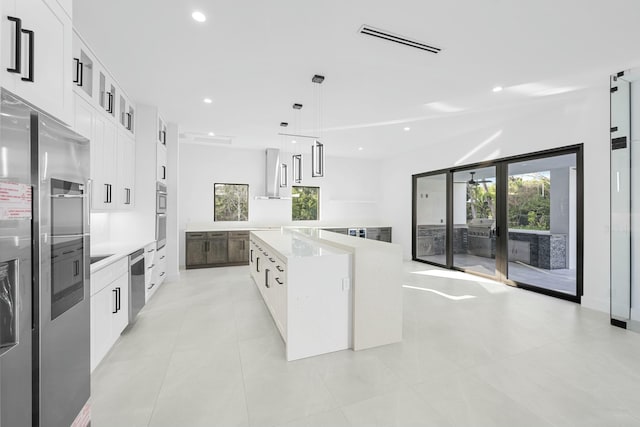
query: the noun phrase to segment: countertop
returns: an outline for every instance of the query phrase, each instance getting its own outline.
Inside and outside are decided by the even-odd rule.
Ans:
[[[293,224],[283,225],[257,225],[253,226],[249,225],[245,226],[226,226],[221,223],[188,223],[185,228],[185,232],[227,231],[256,231],[288,229],[318,229],[339,228],[343,228],[347,229],[352,228],[390,228],[390,225],[383,225],[371,223],[363,224],[354,223],[350,225],[332,224],[328,224],[309,226],[305,226]]]
[[[91,265],[91,274],[107,266],[116,261],[128,256],[132,253],[143,248],[149,244],[156,242],[152,240],[149,241],[127,242],[111,242],[94,245],[91,246],[90,252],[92,257],[97,256],[110,255],[110,256]]]
[[[264,242],[281,255],[288,258],[295,257],[312,257],[332,255],[340,255],[348,253],[348,252],[307,238],[303,235],[292,230],[286,229],[279,229],[281,230],[254,231],[253,234]]]

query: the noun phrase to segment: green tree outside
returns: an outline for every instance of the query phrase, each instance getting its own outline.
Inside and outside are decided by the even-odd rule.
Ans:
[[[508,225],[510,229],[550,230],[550,178],[544,174],[537,174],[533,176],[515,175],[508,178]],[[476,186],[468,185],[467,219],[482,218],[495,218],[496,185],[492,183],[484,183]]]
[[[292,220],[296,221],[305,220],[319,220],[319,187],[293,186],[292,189]]]
[[[246,184],[228,184],[216,183],[214,186],[214,221],[248,221],[248,202],[249,186]]]

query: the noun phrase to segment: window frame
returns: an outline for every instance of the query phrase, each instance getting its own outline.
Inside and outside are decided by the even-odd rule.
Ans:
[[[300,185],[292,185],[291,188],[292,199],[291,216],[291,221],[320,221],[320,186]],[[316,202],[317,206],[316,213],[316,219],[298,219],[294,218],[294,203],[298,197],[293,197],[294,191],[298,188],[309,188],[317,190],[317,198]]]
[[[249,201],[250,200],[249,193],[250,188],[248,184],[232,183],[224,182],[215,182],[214,187],[213,210],[214,222],[244,222],[249,221],[249,212],[250,210]],[[221,219],[217,217],[216,200],[216,189],[218,185],[233,186],[242,186],[246,187],[246,219]]]

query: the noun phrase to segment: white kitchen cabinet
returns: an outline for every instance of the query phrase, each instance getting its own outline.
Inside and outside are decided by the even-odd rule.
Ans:
[[[134,133],[135,109],[132,102],[120,91],[118,106],[118,118],[120,126],[124,129],[128,131],[129,134],[133,135]]]
[[[162,284],[166,278],[167,272],[166,246],[157,251],[157,256],[158,278],[158,285]]]
[[[145,297],[147,302],[162,284],[166,278],[167,265],[166,252],[166,247],[164,247],[155,251],[155,258],[153,262],[153,268],[151,272],[151,282],[147,288]]]
[[[74,106],[74,120],[73,127],[76,132],[85,137],[91,141],[93,140],[94,122],[94,118],[95,110],[92,105],[76,93],[74,96],[75,105]],[[94,170],[94,166],[92,163],[91,166],[92,171]]]
[[[128,287],[128,258],[124,258],[107,266],[91,275],[91,370],[93,371],[110,349],[128,324],[128,300],[129,296]]]
[[[167,180],[167,149],[165,145],[158,143],[157,146],[157,150],[156,154],[157,164],[156,181],[166,184]]]
[[[155,286],[154,277],[156,254],[156,242],[154,241],[145,247],[145,301],[148,302],[152,292],[151,292]]]
[[[93,203],[91,207],[95,210],[112,210],[116,208],[116,199],[114,197],[114,192],[117,188],[118,157],[117,148],[117,134],[115,124],[104,115],[96,113],[94,116],[94,127],[93,138],[91,141],[91,158],[92,168],[91,173],[93,181],[92,196]]]
[[[129,133],[122,129],[118,131],[117,144],[117,169],[116,190],[114,195],[117,210],[128,210],[134,208],[135,180],[135,141]]]
[[[0,38],[0,85],[65,123],[71,124],[73,120],[72,61],[72,19],[56,0],[1,0],[2,16],[0,24],[1,33]]]
[[[107,116],[95,108],[80,93],[74,93],[75,103],[74,130],[87,138],[91,141],[91,160],[90,177],[92,181],[91,195],[92,199],[92,209],[97,211],[112,210],[129,210],[134,208],[135,192],[135,160],[136,156],[135,141],[132,136],[124,129],[118,130],[115,123]]]
[[[74,31],[72,43],[72,74],[73,78],[72,83],[74,93],[78,94],[90,102],[91,105],[95,105],[98,99],[97,80],[97,70],[100,68],[97,60],[88,47],[79,36]]]

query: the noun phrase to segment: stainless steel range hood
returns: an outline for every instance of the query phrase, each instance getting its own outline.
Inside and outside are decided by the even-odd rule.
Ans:
[[[291,197],[284,197],[280,196],[281,163],[280,158],[280,149],[268,148],[266,151],[265,186],[265,194],[260,196],[256,196],[255,199],[264,200],[291,200]]]

